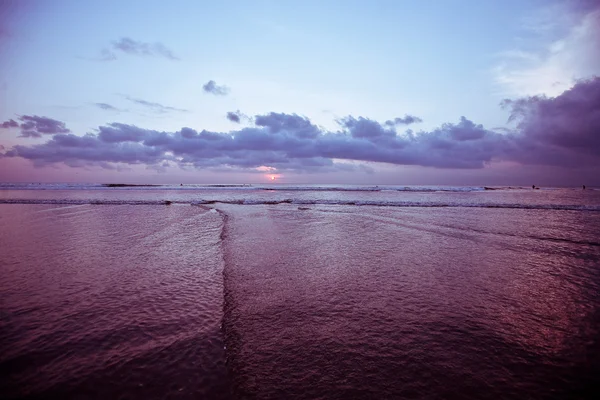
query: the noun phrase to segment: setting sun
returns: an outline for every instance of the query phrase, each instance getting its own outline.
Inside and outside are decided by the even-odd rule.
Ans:
[[[266,174],[264,177],[266,180],[274,183],[279,181],[282,179],[282,175],[281,174],[273,173],[271,174]]]

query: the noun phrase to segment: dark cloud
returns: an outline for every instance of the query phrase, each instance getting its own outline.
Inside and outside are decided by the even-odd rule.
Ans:
[[[158,42],[154,43],[148,43],[137,41],[127,37],[123,37],[116,41],[111,42],[111,49],[114,51],[107,50],[103,50],[103,59],[108,60],[116,59],[115,51],[119,51],[130,55],[163,57],[172,60],[178,60],[179,58],[175,56],[173,52],[163,44]]]
[[[199,132],[188,128],[172,133],[143,129],[135,126],[115,123],[100,127],[98,134],[88,134],[82,137],[70,134],[55,135],[48,143],[31,146],[16,146],[7,156],[18,156],[32,160],[38,165],[63,161],[71,165],[75,162],[89,162],[96,166],[98,162],[142,163],[154,166],[168,160],[183,166],[202,168],[222,167],[251,168],[267,165],[281,170],[318,171],[338,169],[343,166],[332,160],[376,161],[389,163],[461,168],[480,168],[497,154],[495,150],[503,140],[501,135],[487,131],[482,138],[478,134],[466,135],[465,131],[472,130],[479,132],[479,127],[464,118],[459,124],[447,124],[435,131],[418,135],[400,134],[370,119],[349,117],[343,130],[336,132],[323,132],[304,116],[272,113],[255,117],[256,126],[228,133],[204,131]],[[457,140],[456,131],[474,139],[470,140]],[[348,168],[351,164],[345,163],[343,167]]]
[[[204,84],[203,87],[204,92],[222,96],[227,95],[230,91],[230,90],[227,86],[223,85],[217,85],[215,81],[211,80]]]
[[[595,164],[600,156],[600,76],[589,80],[581,81],[569,90],[554,98],[550,98],[543,96],[536,96],[513,100],[503,100],[502,106],[511,110],[509,121],[517,122],[517,129],[520,134],[517,160],[524,163],[538,163],[554,165],[566,165]]]
[[[99,132],[97,136],[100,140],[106,143],[131,142],[138,142],[146,138],[149,131],[130,125],[117,123],[113,123],[106,126],[99,127]]]
[[[134,98],[127,96],[123,96],[124,98],[133,103],[143,106],[152,111],[157,113],[178,112],[188,112],[189,110],[172,107],[163,105],[159,103],[147,101],[142,99]]]
[[[386,125],[392,126],[395,125],[409,125],[415,123],[419,123],[423,122],[421,118],[414,116],[406,114],[403,118],[398,117],[393,120],[390,120],[386,121]]]
[[[27,137],[40,138],[44,134],[49,135],[65,133],[71,132],[66,127],[64,122],[59,121],[46,117],[22,115],[18,117],[19,123],[13,119],[3,122],[0,126],[2,128],[15,128],[19,127],[21,131],[20,137]]]
[[[87,134],[82,137],[71,134],[59,134],[52,137],[49,141],[42,145],[32,146],[16,146],[5,154],[9,156],[18,156],[32,160],[38,166],[61,162],[71,166],[102,165],[99,163],[155,164],[159,161],[165,159],[165,155],[158,149],[138,143],[130,142],[112,143],[102,141],[97,135]]]
[[[396,136],[396,131],[392,128],[383,126],[377,122],[363,117],[356,118],[349,116],[338,121],[342,126],[348,129],[348,131],[353,138],[367,138],[371,140],[375,140],[379,138],[386,137],[391,138]]]
[[[229,121],[240,124],[243,121],[251,123],[253,122],[253,118],[243,113],[239,110],[235,111],[226,113],[226,117]]]
[[[238,110],[234,112],[227,112],[226,117],[229,121],[237,123],[240,123],[241,121],[242,113]]]
[[[51,135],[71,132],[66,127],[64,122],[58,121],[47,117],[31,116],[24,115],[19,117],[22,122],[20,125],[22,137],[34,137],[38,138],[45,134]]]
[[[272,113],[255,116],[255,125],[226,133],[195,130],[187,127],[175,132],[161,132],[124,124],[113,123],[99,128],[98,132],[81,136],[65,133],[55,134],[47,143],[29,146],[18,145],[3,154],[9,157],[21,157],[31,160],[37,165],[61,162],[71,165],[100,165],[104,163],[143,164],[153,168],[164,168],[165,162],[185,168],[255,168],[266,165],[281,170],[308,171],[325,171],[356,168],[356,164],[348,161],[379,162],[401,165],[414,165],[441,168],[481,168],[494,161],[516,161],[520,163],[564,167],[600,167],[600,77],[579,83],[570,90],[555,98],[533,97],[503,102],[503,106],[509,108],[516,126],[508,131],[489,130],[462,116],[457,123],[447,123],[430,131],[397,131],[395,125],[378,122],[368,118],[350,116],[339,120],[339,131],[326,131],[313,124],[308,118],[294,114]]]
[[[290,115],[281,113],[275,113],[271,112],[270,114],[255,117],[255,125],[268,128],[270,133],[278,133],[283,131],[288,132],[299,138],[316,138],[321,132],[318,127],[311,123],[308,118],[299,116],[295,114]]]
[[[19,123],[13,120],[14,119],[10,119],[8,120],[3,122],[0,126],[2,128],[8,129],[9,128],[15,128],[19,126]]]

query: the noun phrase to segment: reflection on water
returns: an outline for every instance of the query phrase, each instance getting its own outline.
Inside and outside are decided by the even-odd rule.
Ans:
[[[598,389],[595,382],[600,360],[598,308],[600,246],[568,239],[600,238],[600,217],[593,215],[583,222],[578,213],[483,209],[467,213],[457,209],[402,210],[362,207],[317,207],[299,212],[295,206],[223,207],[228,216],[225,272],[226,304],[225,327],[228,360],[236,392],[240,397],[275,398],[529,398],[562,398]]]
[[[222,221],[218,214],[194,207],[66,206],[2,205],[0,209],[0,228],[2,314],[0,336],[1,391],[4,397],[151,398],[227,398],[228,391],[220,326],[222,311],[222,260],[219,243]]]
[[[270,399],[421,398],[597,398],[600,360],[600,212],[526,208],[533,204],[600,206],[596,194],[557,191],[544,197],[538,192],[474,193],[299,192],[293,195],[304,204],[249,205],[213,204],[214,209],[185,205],[91,205],[89,201],[197,201],[200,192],[76,190],[67,191],[0,191],[2,199],[57,200],[63,205],[0,204],[0,393],[7,398],[250,398]],[[240,200],[262,203],[285,199],[289,192],[202,190],[202,199]],[[409,207],[306,204],[315,199],[321,202],[387,201],[398,196],[415,203]],[[434,202],[454,202],[460,205],[520,203],[524,208],[413,207]]]

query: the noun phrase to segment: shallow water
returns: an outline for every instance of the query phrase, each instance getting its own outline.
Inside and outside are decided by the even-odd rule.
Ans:
[[[357,207],[319,207],[301,212],[291,206],[242,207],[230,206],[224,209],[228,216],[225,267],[225,329],[229,363],[238,396],[269,398],[561,398],[596,390],[600,356],[599,337],[600,249],[600,213],[585,217],[575,212],[526,210],[401,209]]]
[[[222,269],[219,241],[223,220],[218,213],[190,207],[122,206],[99,207],[95,206],[1,205],[0,209],[1,288],[2,312],[0,340],[1,393],[8,398],[26,396],[44,398],[226,398],[229,392],[222,338],[220,331],[223,304]]]
[[[600,390],[600,192],[565,189],[541,191],[526,190],[470,191],[271,190],[239,188],[146,189],[95,189],[27,190],[0,190],[1,311],[0,348],[1,393],[8,398],[420,398],[596,398]],[[182,204],[163,205],[164,199]]]

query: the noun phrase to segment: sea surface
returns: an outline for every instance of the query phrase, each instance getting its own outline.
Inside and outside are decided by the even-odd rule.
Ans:
[[[562,188],[305,185],[198,185],[110,186],[98,184],[0,184],[0,398],[17,399],[512,399],[600,399],[600,188]]]

